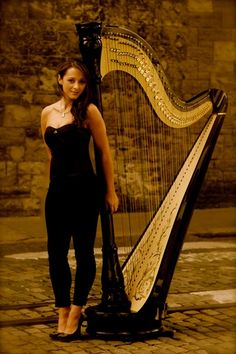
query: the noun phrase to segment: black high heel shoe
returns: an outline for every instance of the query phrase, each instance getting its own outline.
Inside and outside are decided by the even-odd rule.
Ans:
[[[69,334],[64,333],[60,334],[57,336],[57,340],[59,340],[63,342],[69,342],[77,340],[82,338],[81,331],[81,327],[82,323],[84,320],[84,316],[81,314],[78,324],[78,326],[76,330],[73,333]]]
[[[55,332],[49,334],[50,338],[54,340],[58,340],[58,337],[63,334],[63,332],[59,332],[55,331]]]

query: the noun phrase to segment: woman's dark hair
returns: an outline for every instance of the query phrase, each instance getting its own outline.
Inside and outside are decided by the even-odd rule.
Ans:
[[[92,102],[92,91],[90,87],[90,77],[88,69],[82,61],[66,61],[58,66],[57,73],[57,78],[58,76],[62,79],[66,73],[68,69],[72,68],[76,68],[81,71],[84,75],[85,80],[86,82],[86,86],[82,94],[75,100],[74,100],[72,105],[71,112],[74,117],[77,124],[81,125],[85,119],[86,117],[86,113],[88,105]],[[59,95],[63,96],[63,91],[62,87],[57,80],[58,84],[58,91]]]

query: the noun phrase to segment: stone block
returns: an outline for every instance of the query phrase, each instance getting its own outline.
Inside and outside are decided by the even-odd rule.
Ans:
[[[23,200],[18,197],[10,197],[6,198],[0,198],[0,216],[8,216],[19,215],[23,215],[23,210],[22,201]]]
[[[31,196],[39,198],[40,197],[42,193],[42,189],[45,183],[45,179],[43,175],[35,175],[32,177],[31,184]]]
[[[31,126],[34,122],[35,118],[35,108],[30,108],[32,107],[28,105],[26,106],[10,104],[5,106],[5,110],[4,114],[3,125],[5,127],[13,127],[15,128]]]
[[[226,91],[226,87],[227,87],[228,91],[235,92],[236,88],[236,84],[235,79],[231,72],[224,72],[224,75],[219,75],[219,73],[213,72],[211,74],[211,86],[213,87],[220,88]]]
[[[224,188],[231,192],[236,192],[236,184],[234,171],[225,171],[223,175],[224,177],[224,181],[228,183],[225,183],[226,187]]]
[[[31,193],[31,182],[32,178],[30,174],[18,174],[17,183],[17,188],[18,192],[22,194],[26,194],[30,195]]]
[[[198,28],[198,34],[199,44],[200,44],[204,41],[214,42],[215,41],[232,41],[233,38],[231,37],[233,36],[232,29],[222,29],[221,27],[213,28],[200,28],[202,27]]]
[[[191,12],[189,13],[188,14],[188,23],[190,24],[194,24],[194,27],[198,28],[207,29],[212,28],[216,28],[216,30],[219,26],[219,22],[220,24],[222,20],[222,14],[220,13],[205,13],[195,12]]]
[[[212,13],[213,11],[213,0],[187,0],[187,6],[189,11],[192,12]]]
[[[10,76],[12,77],[6,77],[5,84],[5,88],[6,90],[15,91],[22,91],[26,90],[26,89],[28,85],[28,80],[27,81],[25,77],[19,77],[13,76],[15,77]],[[32,79],[33,80],[34,80],[33,76]],[[26,78],[28,79],[30,78]],[[30,80],[31,82],[31,79]]]
[[[232,115],[230,111],[228,110],[224,119],[223,125],[221,131],[219,138],[220,139],[222,139],[224,145],[225,145],[227,141],[231,144],[232,142],[231,134],[233,135],[233,139],[235,139],[235,135],[234,132],[236,123],[234,123],[234,116],[236,116],[236,115]],[[234,145],[234,142],[233,143]],[[231,147],[232,149],[232,146]]]
[[[17,179],[17,165],[15,162],[9,161],[0,161],[0,186],[2,187],[0,187],[2,191],[11,189],[12,188],[13,190]]]
[[[0,127],[0,145],[3,146],[18,145],[22,145],[24,141],[25,137],[25,130],[22,128],[18,128],[16,127],[14,128]]]
[[[41,110],[48,105],[49,105],[58,100],[58,98],[54,92],[49,94],[43,93],[43,91],[38,91],[34,96],[34,104],[39,105]],[[41,111],[40,114],[41,116]]]
[[[41,19],[43,20],[48,19],[52,19],[54,16],[54,8],[53,3],[47,1],[46,3],[45,1],[43,7],[42,4],[40,1],[34,0],[32,1],[30,1],[28,6],[29,16],[30,19],[37,19],[37,20]]]
[[[8,146],[7,152],[11,159],[16,162],[22,161],[24,157],[25,150],[24,146],[10,146],[9,148]]]
[[[6,159],[7,153],[6,151],[8,150],[4,147],[0,146],[0,161],[4,161]]]
[[[182,61],[181,65],[184,76],[186,79],[190,79],[194,80],[197,79],[198,75],[198,60],[186,60]]]
[[[26,161],[28,162],[20,162],[18,165],[18,172],[20,175],[24,174],[41,175],[45,174],[46,166],[45,168],[45,163],[36,161],[32,162]]]
[[[213,51],[211,43],[209,47],[203,46],[205,47],[199,47],[189,46],[187,50],[187,58],[191,60],[196,60],[196,59],[200,60],[205,63],[206,62],[208,63],[213,61]]]
[[[38,162],[40,161],[44,161],[47,159],[46,150],[44,145],[42,139],[28,138],[26,138],[25,151],[25,160],[28,161],[34,161]]]
[[[210,80],[210,75],[209,71],[205,70],[207,71],[199,71],[198,74],[198,79],[203,80]]]
[[[223,61],[227,61],[234,62],[236,59],[236,47],[235,42],[231,41],[216,41],[214,44],[214,60],[216,61],[218,60]]]
[[[211,67],[211,72],[215,72],[219,74],[228,73],[234,74],[235,73],[234,62],[226,61],[215,61],[213,65]]]
[[[201,92],[209,88],[209,81],[205,79],[197,80],[193,81],[188,79],[184,79],[182,85],[182,93],[186,100],[189,99],[200,92]]]
[[[56,55],[59,49],[61,55],[61,59],[60,62],[63,62],[67,56],[68,54],[66,53],[71,52],[71,57],[74,58],[74,54],[78,54],[78,48],[77,50],[78,44],[78,40],[74,32],[68,32],[62,31],[64,32],[59,32],[58,36],[59,36],[58,40],[60,44],[59,48],[55,48],[55,53]],[[72,54],[73,52],[73,56]]]
[[[54,70],[49,69],[45,67],[43,67],[40,74],[40,90],[51,92],[55,92],[57,86],[56,79],[56,71]]]
[[[22,208],[24,212],[28,212],[32,213],[31,215],[37,214],[40,211],[41,203],[39,198],[35,198],[30,197],[32,198],[23,198],[22,201]]]
[[[28,15],[27,2],[21,2],[20,6],[18,6],[17,5],[20,3],[13,1],[2,1],[1,4],[1,17],[2,15],[4,19],[17,19],[22,18],[25,22],[28,18]],[[16,7],[17,6],[17,10],[16,12]]]
[[[224,2],[221,2],[221,7],[215,0],[215,6],[216,10],[222,14],[222,22],[221,24],[223,28],[235,28],[236,26],[236,2],[233,0],[224,0]],[[222,6],[223,3],[224,6]]]
[[[225,88],[226,91],[228,96],[230,106],[235,106],[236,104],[236,89],[235,89],[231,91],[230,91]]]
[[[24,175],[27,174],[31,174],[31,169],[32,163],[30,162],[22,161],[24,162],[20,162],[18,165],[18,169],[19,175],[24,174]]]

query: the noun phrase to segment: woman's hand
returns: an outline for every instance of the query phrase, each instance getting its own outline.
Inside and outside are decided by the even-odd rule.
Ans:
[[[107,192],[105,197],[105,201],[107,209],[112,213],[115,213],[117,210],[119,205],[119,201],[116,193],[115,191],[113,192]]]

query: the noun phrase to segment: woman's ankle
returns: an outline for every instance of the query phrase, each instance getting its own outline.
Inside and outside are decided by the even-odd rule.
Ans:
[[[65,332],[65,333],[70,334],[74,332],[78,329],[79,323],[80,318],[82,313],[82,306],[72,305],[70,311],[68,318],[66,327]]]
[[[83,306],[82,308],[82,306],[72,305],[71,304],[70,311],[70,315],[76,315],[74,316],[79,315],[79,317],[82,311]]]
[[[59,316],[58,321],[58,332],[64,332],[66,328],[68,319],[69,317],[70,311],[70,307],[61,307],[63,308],[59,308],[58,312]]]

